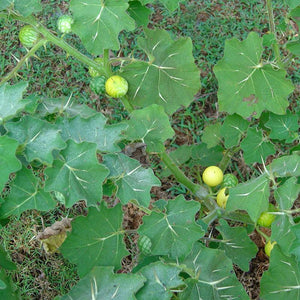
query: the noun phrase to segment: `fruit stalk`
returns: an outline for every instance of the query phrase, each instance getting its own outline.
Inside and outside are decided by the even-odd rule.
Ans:
[[[41,39],[29,50],[25,56],[21,58],[16,66],[5,76],[4,76],[0,82],[0,86],[1,85],[6,82],[13,78],[17,73],[18,71],[29,58],[34,55],[37,50],[48,42],[44,39]]]

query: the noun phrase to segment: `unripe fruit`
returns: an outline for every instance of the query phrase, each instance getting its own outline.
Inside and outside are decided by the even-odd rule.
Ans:
[[[222,189],[218,192],[217,197],[217,202],[218,206],[219,206],[225,209],[226,208],[226,204],[229,196],[226,192],[227,188],[226,187]]]
[[[275,215],[268,212],[263,212],[260,216],[258,220],[257,219],[257,223],[259,226],[266,227],[270,227],[272,223],[273,223],[275,219]]]
[[[58,30],[63,33],[70,33],[72,31],[71,27],[74,22],[73,18],[69,15],[63,15],[58,18],[57,23]]]
[[[34,46],[34,45],[38,40],[40,35],[39,34],[33,27],[29,25],[26,25],[22,27],[19,33],[19,39],[22,45],[28,48],[30,48]]]
[[[105,76],[101,76],[99,77],[95,77],[91,79],[90,83],[90,87],[93,92],[99,95],[104,94],[105,92],[105,84],[106,80]]]
[[[152,243],[149,237],[144,235],[140,237],[138,243],[139,248],[142,254],[143,253],[145,255],[149,255],[151,252]]]
[[[230,188],[234,187],[238,184],[238,180],[236,176],[232,174],[225,174],[223,178],[222,187],[226,187]]]
[[[93,67],[89,67],[89,73],[91,77],[98,77],[102,75],[104,75],[100,73],[95,69]],[[98,57],[94,59],[95,62],[99,64],[99,65],[103,67],[103,59],[102,57]]]
[[[126,80],[122,77],[117,75],[113,75],[115,76],[112,76],[106,81],[105,86],[106,93],[110,96],[114,98],[119,98],[123,96],[127,93],[128,89],[128,84]]]
[[[209,166],[211,167],[206,168],[203,173],[202,178],[204,182],[205,183],[209,186],[213,187],[219,185],[223,180],[223,174],[222,170],[218,167],[214,166]]]
[[[268,241],[265,246],[265,253],[268,254],[266,255],[270,257],[271,253],[272,250],[274,246],[277,242],[275,240],[272,244],[271,241]]]

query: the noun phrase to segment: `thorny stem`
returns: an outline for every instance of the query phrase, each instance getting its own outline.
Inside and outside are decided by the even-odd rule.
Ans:
[[[234,147],[236,148],[226,150],[226,151],[219,165],[220,169],[224,172],[229,164],[234,154],[240,150],[240,147]]]
[[[41,39],[29,50],[25,56],[21,58],[16,66],[4,77],[2,79],[0,83],[0,85],[1,85],[6,82],[13,78],[17,73],[18,71],[29,58],[34,55],[37,50],[41,47],[47,43],[48,42],[44,39]]]
[[[269,24],[271,33],[273,33],[276,41],[277,42],[273,44],[273,49],[275,56],[277,62],[280,67],[282,65],[280,53],[279,45],[277,41],[276,31],[275,26],[273,10],[272,4],[272,0],[266,0],[266,4],[268,13]]]
[[[52,43],[66,51],[68,54],[76,58],[83,63],[84,63],[90,67],[92,67],[101,73],[102,73],[108,77],[110,77],[110,75],[105,68],[102,67],[92,59],[83,54],[76,49],[60,38],[51,33],[48,29],[38,22],[33,16],[27,17],[20,16],[18,15],[14,12],[10,12],[8,16],[14,19],[28,24],[32,26],[39,32],[43,35],[46,40]]]

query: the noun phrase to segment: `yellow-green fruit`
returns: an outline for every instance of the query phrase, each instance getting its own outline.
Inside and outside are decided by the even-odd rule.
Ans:
[[[19,33],[19,39],[22,45],[28,48],[29,48],[33,47],[36,42],[37,42],[39,38],[39,34],[33,27],[29,25],[26,25],[22,27]]]
[[[218,206],[219,206],[225,209],[226,208],[226,204],[229,196],[226,192],[227,188],[224,188],[220,190],[217,195],[217,202]]]
[[[270,258],[271,252],[274,246],[277,242],[275,240],[272,244],[271,241],[268,241],[265,246],[265,252]]]
[[[264,227],[270,227],[272,223],[273,223],[275,219],[275,215],[268,212],[263,212],[260,216],[257,222],[258,225]]]
[[[100,76],[104,74],[102,74],[92,67],[89,67],[89,73],[91,77],[98,77]],[[103,67],[103,59],[102,57],[98,57],[93,60],[102,67]]]
[[[105,84],[105,89],[107,94],[112,97],[115,98],[119,98],[123,96],[127,93],[128,89],[128,83],[123,77],[116,75],[109,77]]]
[[[209,186],[213,187],[219,185],[223,180],[223,174],[222,170],[218,167],[214,166],[209,166],[211,167],[206,168],[203,173],[202,178],[204,182],[205,183]]]

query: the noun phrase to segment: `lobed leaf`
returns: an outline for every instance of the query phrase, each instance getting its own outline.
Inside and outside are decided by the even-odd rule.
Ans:
[[[73,12],[74,22],[72,29],[80,38],[87,50],[94,55],[98,55],[103,54],[104,49],[118,50],[120,45],[119,44],[118,35],[123,30],[133,30],[135,27],[135,22],[126,12],[128,6],[128,0],[118,1],[120,0],[107,0],[103,1],[95,0],[91,0],[84,2],[80,0],[71,0],[70,4],[70,8]]]
[[[187,285],[187,287],[183,292],[179,294],[179,299],[185,300],[186,299],[208,299],[212,300],[229,299],[239,299],[243,300],[249,299],[244,289],[236,277],[232,266],[232,262],[225,254],[223,250],[207,248],[200,243],[196,243],[194,246],[192,251],[186,259],[182,262],[191,272],[191,277],[184,281]]]
[[[277,114],[284,114],[289,103],[287,99],[289,94],[293,92],[294,87],[290,80],[286,79],[286,71],[277,67],[275,69],[271,64],[262,62],[262,55],[263,51],[262,40],[256,32],[250,32],[246,40],[240,41],[235,38],[225,41],[225,51],[224,56],[213,69],[219,83],[218,98],[220,110],[228,112],[230,114],[236,113],[246,118],[252,116],[258,119],[264,110],[268,110]]]
[[[148,265],[139,270],[137,274],[146,278],[147,280],[144,286],[140,289],[136,295],[137,300],[150,300],[159,299],[164,300],[171,299],[173,295],[172,289],[185,284],[179,276],[181,270],[179,267],[166,264],[162,262],[156,262]]]
[[[85,142],[89,142],[97,144],[97,150],[105,152],[117,152],[121,150],[119,146],[117,146],[117,142],[122,139],[121,132],[127,128],[127,126],[125,123],[121,123],[112,125],[106,125],[107,119],[100,113],[97,114],[88,118],[84,118],[77,116],[71,119],[66,118],[59,118],[56,123],[61,131],[62,138],[66,141],[66,140],[71,139],[77,143]]]
[[[237,265],[244,271],[249,271],[249,264],[252,258],[256,256],[258,249],[257,247],[248,236],[246,228],[240,227],[230,227],[224,219],[220,219],[219,222],[220,225],[216,228],[222,235],[224,243],[220,243],[220,247],[224,250],[227,256],[231,259],[233,263]]]
[[[8,196],[5,201],[0,207],[0,218],[6,218],[11,215],[15,215],[19,216],[23,212],[30,209],[34,209],[42,211],[47,211],[52,209],[56,206],[56,202],[52,199],[51,195],[40,188],[40,180],[33,174],[32,170],[23,167],[22,170],[18,171],[15,179],[10,185],[11,190]]]
[[[22,100],[23,94],[25,91],[27,87],[27,82],[20,82],[14,85],[9,85],[6,83],[0,86],[0,125],[5,121],[9,120],[22,110],[24,109],[27,103],[25,100]]]
[[[266,160],[266,158],[270,155],[276,153],[275,148],[273,144],[271,142],[265,141],[262,130],[258,130],[255,128],[248,128],[247,132],[247,136],[243,140],[241,143],[241,147],[243,151],[244,161],[245,159],[246,164],[249,164],[257,162],[261,163]]]
[[[273,173],[276,177],[283,177],[296,176],[294,177],[300,176],[300,156],[298,153],[294,153],[291,155],[283,156],[277,159],[274,159],[271,164],[268,165],[267,168],[268,171]]]
[[[207,146],[208,149],[212,148],[220,144],[221,138],[221,124],[219,123],[215,123],[217,124],[212,124],[205,127],[203,133],[202,138],[202,142],[204,142]]]
[[[246,210],[251,218],[255,223],[257,221],[261,213],[268,210],[270,190],[269,185],[270,179],[264,174],[256,178],[250,180],[244,183],[241,183],[234,187],[229,190],[229,196],[226,207],[226,210],[230,211],[237,210]]]
[[[165,212],[157,212],[153,211],[150,216],[143,216],[143,223],[138,230],[138,234],[148,236],[152,242],[151,255],[168,255],[173,258],[183,258],[188,255],[195,241],[204,235],[204,230],[195,221],[195,214],[200,210],[200,204],[195,201],[186,201],[182,195],[180,195],[173,200],[169,200]]]
[[[127,120],[128,128],[126,134],[126,138],[133,141],[140,140],[147,145],[148,152],[154,152],[159,153],[164,151],[164,141],[173,136],[174,132],[170,124],[169,118],[164,111],[163,107],[154,104],[140,110],[136,110],[131,113],[129,122]]]
[[[225,146],[226,148],[230,148],[238,145],[242,136],[246,131],[249,125],[249,122],[244,119],[240,116],[236,114],[232,114],[234,115],[227,115],[220,129],[221,135],[224,137],[225,141]]]
[[[299,267],[293,256],[288,256],[283,254],[279,247],[275,245],[271,253],[269,269],[263,273],[260,285],[261,293],[260,295],[263,300],[274,300],[299,299],[300,295],[300,289],[299,280],[300,276]]]
[[[87,217],[79,216],[72,223],[72,232],[70,233],[60,249],[64,257],[65,257],[73,263],[77,265],[78,271],[81,278],[88,274],[95,266],[112,266],[116,269],[121,268],[121,261],[123,257],[129,254],[126,248],[123,240],[124,232],[122,228],[123,212],[120,204],[119,204],[112,208],[107,208],[103,201],[100,206],[100,211],[96,208],[90,208]]]
[[[60,159],[55,160],[52,167],[48,167],[45,171],[46,176],[48,177],[45,183],[45,191],[56,191],[61,193],[65,198],[65,206],[70,207],[78,201],[81,200],[85,200],[88,206],[97,206],[102,199],[102,184],[108,174],[108,170],[104,166],[99,164],[96,155],[96,144],[89,143],[85,142],[78,144],[71,140],[67,140],[67,148],[60,152]]]
[[[146,38],[138,38],[138,46],[145,51],[150,61],[144,61],[134,60],[129,64],[122,68],[122,75],[128,82],[129,86],[128,95],[132,104],[136,106],[143,107],[153,104],[157,104],[163,106],[168,115],[173,113],[182,106],[187,106],[193,101],[194,97],[200,87],[200,76],[199,71],[195,65],[192,53],[192,43],[190,38],[183,38],[173,41],[168,33],[163,30],[155,30],[145,29]]]
[[[53,157],[52,153],[54,149],[58,150],[62,149],[66,147],[66,145],[59,133],[59,129],[54,125],[42,120],[28,116],[23,116],[19,122],[11,122],[6,124],[5,126],[8,131],[8,136],[16,140],[25,147],[24,153],[28,161],[31,162],[36,159],[45,164],[50,165],[53,163]]]
[[[160,182],[158,178],[153,173],[152,169],[146,169],[141,166],[139,162],[121,153],[117,154],[108,154],[103,157],[104,159],[103,163],[110,171],[109,178],[113,178],[117,187],[117,192],[116,196],[120,199],[121,203],[125,205],[131,200],[136,200],[139,204],[143,206],[148,207],[150,203],[150,189],[154,186],[160,186]]]
[[[168,10],[172,12],[173,11],[178,8],[179,1],[180,2],[183,0],[159,0]],[[143,5],[144,5],[148,3],[152,3],[155,1],[153,0],[140,0]]]
[[[293,241],[291,246],[290,249],[290,253],[295,255],[299,263],[300,261],[300,223],[294,225],[291,229],[295,237],[294,241]]]
[[[151,10],[148,8],[142,5],[140,1],[129,1],[129,6],[128,10],[127,10],[130,16],[135,20],[136,24],[137,27],[142,26],[147,26],[147,25],[149,22],[149,17],[151,13]]]
[[[0,191],[2,191],[5,185],[9,178],[10,173],[15,172],[21,169],[22,165],[20,161],[16,158],[16,151],[19,145],[17,141],[8,137],[9,136],[0,136],[0,150],[1,148],[0,155]]]
[[[14,6],[17,11],[21,13],[25,17],[37,12],[41,11],[42,8],[40,0],[25,0],[27,1],[21,0],[14,0]]]
[[[136,299],[134,295],[143,285],[145,281],[145,277],[135,274],[117,274],[113,273],[113,267],[109,266],[105,267],[103,266],[99,266],[93,268],[91,272],[90,272],[82,279],[79,282],[68,294],[60,298],[61,300],[68,299],[88,299],[99,300],[104,299],[125,300]]]

